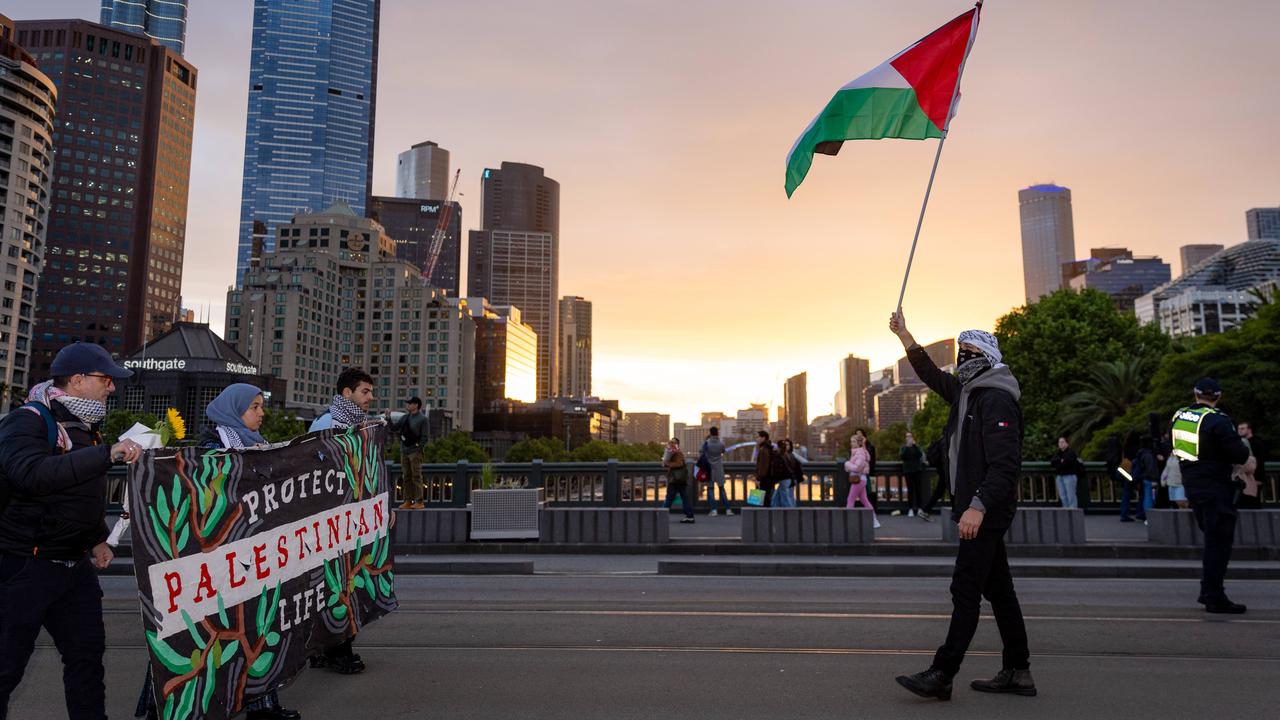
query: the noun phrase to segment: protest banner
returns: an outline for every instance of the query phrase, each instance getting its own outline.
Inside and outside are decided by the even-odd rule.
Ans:
[[[129,482],[135,571],[138,580],[144,632],[151,659],[156,699],[162,720],[220,720],[242,711],[246,702],[288,682],[307,664],[308,658],[357,634],[362,627],[397,607],[389,536],[391,506],[383,455],[385,427],[380,421],[345,430],[328,430],[307,434],[285,445],[246,451],[193,448],[152,450],[131,467]]]

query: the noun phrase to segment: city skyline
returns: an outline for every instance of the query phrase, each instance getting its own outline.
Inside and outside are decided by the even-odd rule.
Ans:
[[[803,190],[788,204],[780,186],[783,158],[795,134],[830,91],[968,6],[957,2],[805,3],[803,13],[761,2],[672,4],[674,15],[643,7],[563,3],[534,8],[507,3],[432,8],[432,21],[448,27],[432,56],[452,58],[448,69],[426,72],[414,61],[416,4],[389,0],[384,1],[373,192],[393,195],[396,153],[428,136],[450,149],[463,174],[460,202],[478,208],[480,171],[506,160],[538,164],[563,185],[561,291],[595,299],[594,390],[634,411],[654,410],[692,421],[701,410],[780,404],[782,379],[808,370],[813,415],[826,414],[839,381],[833,364],[851,352],[882,368],[902,353],[884,323],[893,305],[934,142],[851,143],[838,158],[819,157]],[[987,9],[932,200],[904,309],[917,336],[940,340],[967,327],[991,328],[996,318],[1022,302],[1016,190],[1038,182],[1057,182],[1073,188],[1077,246],[1125,245],[1142,254],[1173,258],[1182,244],[1243,242],[1245,209],[1278,205],[1274,173],[1280,151],[1262,142],[1280,100],[1256,89],[1268,84],[1268,33],[1280,17],[1272,3],[1240,3],[1206,23],[1196,3],[1018,4]],[[220,319],[227,285],[232,283],[246,104],[252,3],[192,4],[185,54],[201,71],[183,293],[188,307],[210,306],[208,316]],[[53,0],[12,7],[13,18],[97,17],[97,2]],[[738,302],[767,275],[785,283],[761,301]],[[957,293],[958,279],[984,279],[982,293]],[[1151,109],[1177,106],[1180,112],[1151,121]],[[1054,33],[1026,32],[1052,23]],[[462,230],[479,226],[477,212]]]

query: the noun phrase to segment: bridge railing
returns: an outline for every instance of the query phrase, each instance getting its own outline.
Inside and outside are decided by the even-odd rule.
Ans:
[[[548,505],[572,507],[661,507],[666,497],[667,475],[659,463],[629,463],[614,461],[590,463],[497,463],[490,465],[495,486],[543,487]],[[423,465],[424,503],[429,507],[466,507],[472,492],[485,486],[485,465],[465,462]],[[848,490],[848,476],[839,462],[812,462],[804,465],[804,480],[797,488],[798,505],[806,506],[831,506],[844,501]],[[1055,474],[1048,463],[1024,463],[1019,484],[1019,503],[1029,506],[1059,506]],[[880,462],[869,482],[881,509],[898,509],[907,506],[907,484],[899,462]],[[1103,463],[1085,463],[1091,508],[1117,508],[1123,490],[1109,478]],[[748,492],[757,486],[753,462],[729,462],[725,464],[725,489],[730,504],[735,507],[746,504]],[[1262,489],[1264,505],[1280,505],[1280,463],[1267,463]],[[115,510],[123,498],[125,470],[117,467],[110,474],[108,502]],[[391,481],[396,485],[395,503],[402,502],[399,464],[387,463]],[[927,498],[936,480],[936,472],[927,469],[922,486]],[[707,483],[696,483],[698,507],[706,504]]]

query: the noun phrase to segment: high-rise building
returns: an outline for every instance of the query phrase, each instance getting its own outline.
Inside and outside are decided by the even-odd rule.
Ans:
[[[1125,249],[1105,260],[1095,259],[1087,271],[1070,279],[1070,287],[1076,290],[1091,289],[1098,290],[1110,295],[1117,309],[1126,313],[1132,312],[1137,298],[1170,280],[1172,268],[1159,257],[1135,257],[1131,251]]]
[[[626,413],[622,422],[622,441],[629,444],[664,443],[671,437],[671,428],[670,415],[666,414],[636,412],[638,413]]]
[[[1272,239],[1280,239],[1280,207],[1274,208],[1254,208],[1246,211],[1247,235],[1247,240]]]
[[[1280,238],[1247,241],[1221,251],[1208,260],[1195,266],[1192,271],[1157,288],[1137,299],[1134,310],[1139,321],[1145,324],[1158,323],[1164,332],[1174,337],[1196,336],[1223,332],[1237,326],[1255,312],[1259,294],[1273,297],[1280,280]]]
[[[426,273],[435,232],[446,206],[445,202],[375,196],[370,199],[367,216],[379,222],[396,243],[398,258],[411,262],[422,271]],[[449,206],[439,255],[427,283],[444,291],[452,297],[460,296],[460,279],[462,207],[454,201]]]
[[[752,403],[750,407],[736,412],[736,428],[738,436],[753,439],[759,431],[770,431],[768,418],[769,414],[767,405],[763,403]]]
[[[240,287],[230,290],[227,298],[226,341],[264,371],[288,381],[286,407],[318,413],[330,403],[337,375],[347,366],[361,367],[373,375],[379,404],[394,406],[415,395],[430,409],[450,414],[454,428],[471,430],[474,406],[475,324],[464,300],[444,297],[437,289],[423,286],[417,267],[396,258],[394,242],[375,221],[358,217],[349,206],[339,202],[323,212],[296,216],[293,222],[276,226],[276,248],[251,265]]]
[[[105,26],[153,38],[179,55],[184,54],[188,0],[101,0],[100,23]]]
[[[786,435],[796,443],[802,443],[807,442],[808,430],[807,387],[807,373],[803,372],[787,379],[784,384],[784,401],[786,425]]]
[[[468,295],[486,297],[495,305],[513,305],[521,309],[524,321],[534,328],[538,336],[537,395],[540,400],[557,394],[558,375],[556,371],[558,319],[558,248],[552,233],[500,230],[470,231],[469,250]]]
[[[1202,262],[1208,259],[1218,252],[1224,249],[1224,244],[1189,244],[1180,247],[1181,273],[1185,274]]]
[[[869,360],[855,357],[851,354],[839,362],[839,388],[836,394],[834,411],[837,416],[850,419],[857,426],[866,425],[868,420],[865,399],[866,391],[870,383]]]
[[[56,351],[77,339],[98,343],[119,358],[167,330],[180,312],[181,292],[197,70],[176,53],[152,39],[81,20],[35,20],[16,23],[18,42],[31,52],[58,88],[58,118],[55,124],[54,204],[48,225],[46,261],[40,284],[32,374],[45,374]]]
[[[404,198],[442,202],[448,200],[449,187],[450,153],[432,141],[426,141],[415,145],[398,155],[397,163],[395,196],[399,198]]]
[[[954,367],[956,358],[956,348],[955,339],[948,338],[923,346],[926,353],[937,367],[944,369]],[[916,384],[922,383],[907,357],[904,356],[897,361],[893,385]]]
[[[880,393],[875,396],[876,412],[876,430],[883,430],[896,423],[909,424],[912,418],[923,406],[929,392],[928,387],[921,383],[912,383],[903,385],[896,385]]]
[[[559,394],[568,397],[584,397],[592,395],[592,303],[579,296],[565,296],[559,300],[558,330],[559,334],[559,365],[560,369]]]
[[[4,271],[0,293],[0,413],[9,412],[13,398],[34,383],[29,370],[34,338],[33,321],[36,316],[37,287],[45,259],[48,223],[52,199],[57,89],[53,80],[39,69],[36,59],[15,41],[14,23],[0,14],[0,246],[4,254]]]
[[[299,2],[288,0],[255,0],[236,279],[238,285],[249,265],[256,238],[261,238],[263,252],[273,251],[277,225],[289,223],[295,214],[320,211],[337,201],[345,202],[357,215],[364,216],[372,185],[380,0],[334,0]]]
[[[531,403],[536,400],[537,345],[538,339],[535,330],[523,321],[519,308],[511,306],[492,306],[483,298],[467,298],[467,305],[476,326],[475,357],[475,388],[474,397],[476,414],[491,411],[502,401],[514,401]]]
[[[866,390],[864,396],[866,417],[866,424],[857,426],[870,430],[876,426],[875,403],[875,396],[893,386],[896,369],[895,365],[872,373],[870,384]]]
[[[1025,293],[1027,302],[1032,303],[1062,287],[1062,265],[1075,259],[1074,238],[1070,189],[1052,184],[1033,185],[1019,191],[1019,198]]]
[[[469,234],[468,295],[487,297],[493,304],[510,304],[521,308],[526,321],[536,329],[539,339],[538,398],[554,397],[559,394],[558,334],[559,183],[547,177],[541,167],[521,163],[503,162],[498,169],[484,169],[481,179],[481,229]]]

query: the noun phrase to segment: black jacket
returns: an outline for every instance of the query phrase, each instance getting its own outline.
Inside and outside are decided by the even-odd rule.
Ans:
[[[905,445],[900,448],[899,457],[902,464],[902,470],[904,474],[913,473],[918,473],[924,471],[925,461],[924,454],[921,448],[917,445]]]
[[[1068,447],[1065,451],[1060,450],[1056,451],[1050,460],[1050,464],[1058,475],[1076,475],[1080,472],[1078,456],[1072,448]]]
[[[105,541],[109,533],[105,521],[108,470],[111,465],[110,447],[102,443],[96,427],[86,428],[60,403],[54,402],[52,409],[55,419],[64,426],[72,443],[72,452],[65,452],[49,446],[47,426],[42,416],[25,409],[14,409],[0,424],[0,479],[11,493],[8,503],[0,513],[0,554],[27,557],[37,556],[57,560],[80,560],[97,544]]]
[[[992,369],[970,382],[980,384],[971,390],[964,418],[958,417],[962,386],[956,377],[940,370],[921,346],[915,345],[907,351],[908,358],[920,379],[952,406],[943,434],[949,452],[953,438],[959,437],[957,458],[948,457],[948,466],[957,469],[951,481],[953,490],[953,519],[957,521],[964,510],[972,506],[980,506],[985,512],[983,528],[1004,529],[1010,525],[1016,511],[1018,482],[1020,477],[1022,457],[1022,415],[1016,396],[1008,390],[982,385],[1008,370],[1004,367]],[[1008,378],[1016,392],[1016,383],[1009,374]]]
[[[1231,483],[1232,465],[1241,464],[1247,461],[1250,451],[1244,440],[1238,436],[1235,424],[1229,416],[1222,412],[1213,412],[1205,416],[1200,425],[1198,462],[1179,460],[1184,487],[1189,491],[1196,489],[1210,489],[1218,485],[1227,485]],[[1193,408],[1206,407],[1197,403]]]

